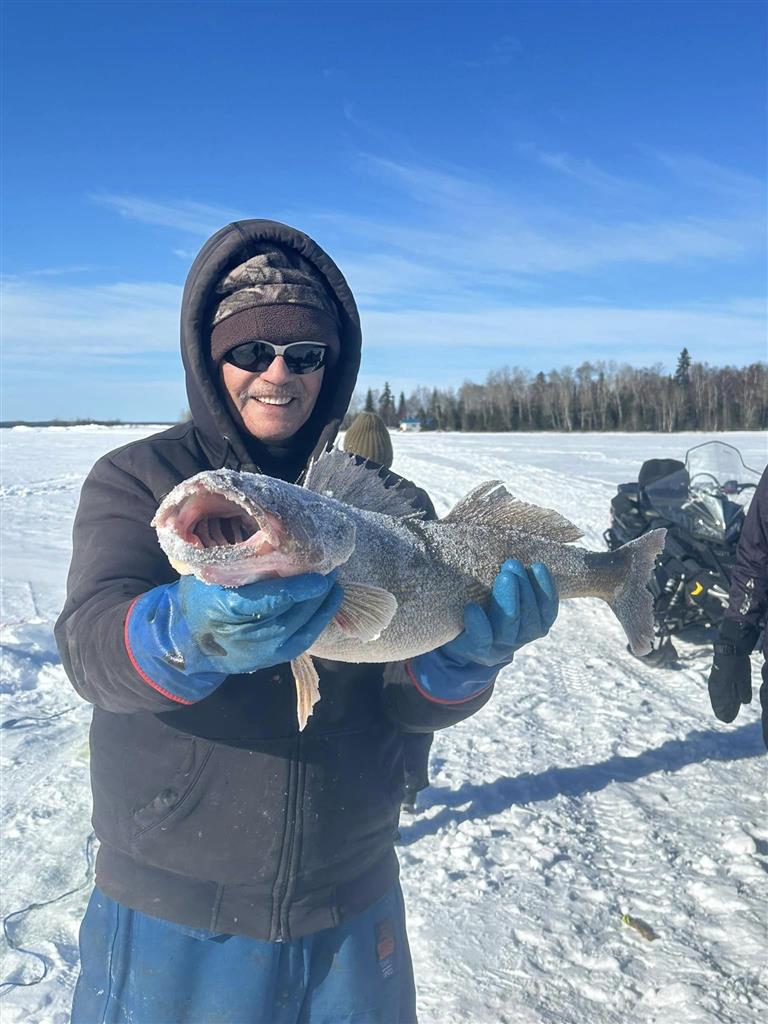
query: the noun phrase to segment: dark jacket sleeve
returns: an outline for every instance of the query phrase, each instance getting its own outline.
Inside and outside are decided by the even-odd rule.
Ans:
[[[383,698],[385,712],[392,722],[402,731],[408,733],[421,733],[437,731],[455,724],[471,716],[488,702],[493,691],[493,683],[470,700],[454,703],[438,702],[420,691],[406,661],[390,663],[385,666]],[[426,491],[409,484],[413,489],[413,503],[426,511],[428,519],[434,520],[438,518],[432,502]]]
[[[759,626],[768,612],[768,468],[761,478],[747,514],[738,545],[729,594],[729,605],[724,624],[737,625],[744,634],[749,634],[753,645],[757,639]]]
[[[68,578],[66,603],[55,626],[55,635],[65,670],[76,691],[86,700],[111,712],[162,711],[179,708],[179,704],[153,687],[132,663],[124,641],[125,620],[134,598],[152,588],[178,578],[163,555],[150,522],[158,506],[155,497],[136,477],[113,463],[109,455],[98,461],[84,483],[73,529],[73,554]]]
[[[423,694],[417,687],[409,669],[408,662],[388,663],[385,668],[383,698],[386,715],[404,732],[433,732],[453,725],[471,716],[484,706],[490,698],[494,688],[494,683],[469,700],[455,703],[438,702]]]

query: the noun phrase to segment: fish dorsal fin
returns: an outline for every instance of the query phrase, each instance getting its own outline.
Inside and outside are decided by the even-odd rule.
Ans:
[[[555,511],[522,501],[513,496],[499,480],[492,480],[479,485],[463,498],[441,522],[446,523],[499,527],[565,543],[577,540],[583,536],[583,532],[567,519]]]
[[[361,509],[384,514],[399,518],[425,518],[425,509],[419,507],[416,489],[377,464],[330,446],[309,464],[303,484],[305,488]]]

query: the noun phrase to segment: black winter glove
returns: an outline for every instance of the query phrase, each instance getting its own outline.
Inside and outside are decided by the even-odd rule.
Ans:
[[[726,645],[716,644],[712,667],[709,677],[708,686],[711,705],[716,717],[723,722],[730,723],[736,718],[741,705],[750,703],[752,699],[751,672],[751,660],[749,656],[726,652]]]
[[[752,698],[751,667],[750,655],[757,638],[757,630],[726,618],[720,627],[718,640],[714,645],[714,656],[708,684],[711,705],[716,717],[723,722],[730,723],[736,718],[741,705],[750,703]]]

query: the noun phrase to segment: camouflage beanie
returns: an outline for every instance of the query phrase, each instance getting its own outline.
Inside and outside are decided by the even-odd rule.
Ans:
[[[246,340],[257,338],[279,344],[302,340],[320,340],[331,348],[331,366],[339,355],[339,317],[336,305],[320,272],[297,252],[273,248],[252,257],[229,272],[216,286],[215,292],[218,299],[211,318],[211,357],[216,364],[230,350]]]
[[[346,431],[343,444],[344,450],[361,456],[388,468],[392,466],[393,456],[393,448],[389,432],[380,416],[372,412],[361,412]]]

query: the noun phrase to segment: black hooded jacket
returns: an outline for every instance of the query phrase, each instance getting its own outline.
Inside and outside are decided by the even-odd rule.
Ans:
[[[739,540],[729,594],[729,606],[720,629],[721,639],[738,641],[751,651],[755,645],[768,616],[768,468],[763,473],[751,502]],[[762,630],[762,652],[768,663],[768,627]],[[768,670],[764,668],[764,674],[768,679]]]
[[[101,890],[124,905],[186,926],[284,942],[336,924],[366,908],[394,883],[399,868],[393,846],[402,787],[402,732],[427,732],[467,718],[488,700],[490,689],[468,702],[450,705],[430,701],[416,689],[402,664],[362,665],[317,660],[322,698],[303,733],[297,729],[294,682],[289,664],[228,678],[212,695],[194,705],[180,705],[150,686],[132,664],[123,638],[128,609],[137,595],[178,578],[160,549],[150,522],[161,499],[181,481],[203,470],[222,467],[296,477],[312,452],[334,438],[353,391],[360,360],[361,334],[356,306],[344,278],[329,257],[307,235],[272,221],[250,220],[227,225],[206,243],[189,272],[182,305],[180,334],[192,420],[113,452],[96,462],[84,485],[75,522],[67,599],[55,630],[64,667],[77,692],[95,706],[91,731],[91,768],[94,828],[100,840],[96,882]],[[341,317],[341,357],[326,378],[311,419],[284,450],[266,449],[239,429],[223,402],[207,352],[215,285],[227,272],[267,246],[295,248],[321,272]]]

